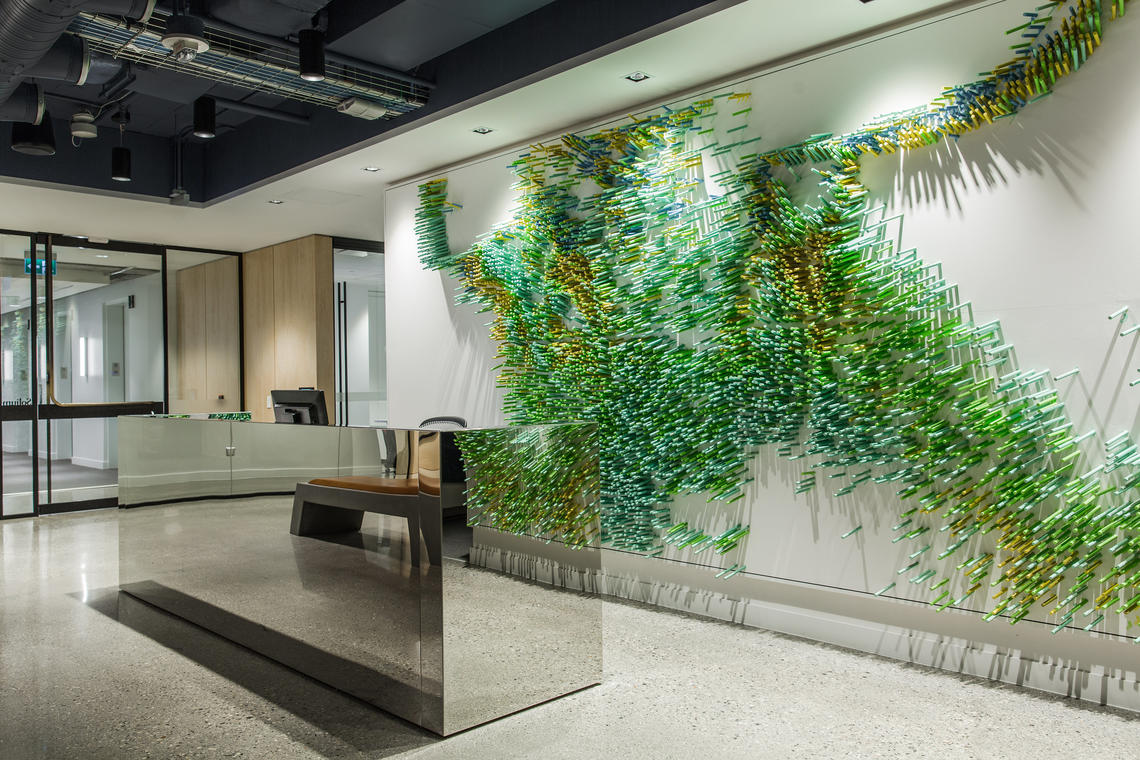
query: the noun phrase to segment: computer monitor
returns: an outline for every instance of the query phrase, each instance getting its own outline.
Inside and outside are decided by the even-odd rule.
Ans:
[[[271,395],[276,423],[322,425],[329,425],[323,390],[309,389],[298,390],[272,390]]]

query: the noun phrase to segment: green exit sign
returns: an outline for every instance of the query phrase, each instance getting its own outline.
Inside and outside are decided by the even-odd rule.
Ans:
[[[44,275],[46,271],[46,260],[42,259],[36,259],[35,264],[35,273],[38,275]],[[25,274],[32,274],[32,260],[29,258],[25,258],[24,262],[25,264],[24,268]],[[52,274],[54,277],[57,273],[57,262],[52,260]]]

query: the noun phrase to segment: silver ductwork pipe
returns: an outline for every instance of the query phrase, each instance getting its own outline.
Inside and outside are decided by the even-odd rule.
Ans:
[[[0,103],[7,101],[30,71],[50,52],[67,28],[80,12],[102,13],[139,20],[148,19],[156,0],[0,0]]]
[[[70,34],[63,34],[39,61],[25,70],[23,74],[24,79],[45,79],[65,82],[76,85],[93,84],[104,84],[112,79],[122,70],[123,64],[109,56],[94,54],[90,51],[87,41]]]
[[[12,95],[4,102],[0,104],[0,122],[25,122],[33,124],[39,124],[45,114],[45,102],[42,90],[39,86],[28,83],[20,83]]]

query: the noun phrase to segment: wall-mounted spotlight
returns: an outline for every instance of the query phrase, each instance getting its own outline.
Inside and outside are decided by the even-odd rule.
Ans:
[[[56,146],[51,118],[47,111],[36,124],[20,122],[12,122],[11,148],[15,151],[34,156],[53,156],[56,152]]]
[[[299,71],[301,79],[314,82],[325,80],[325,43],[324,34],[318,28],[302,29],[298,34],[299,56]]]
[[[203,95],[195,100],[193,104],[193,135],[205,139],[210,139],[216,137],[216,103],[213,97]]]
[[[112,148],[111,159],[111,177],[113,181],[126,182],[131,181],[131,154],[129,149],[122,145],[126,125],[129,121],[129,113],[125,108],[121,108],[112,118],[119,126],[120,136],[119,145]]]

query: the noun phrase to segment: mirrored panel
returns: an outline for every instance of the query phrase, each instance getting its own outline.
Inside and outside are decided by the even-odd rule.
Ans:
[[[176,458],[146,454],[163,444],[162,433],[145,428],[176,429],[190,422],[231,429],[232,494],[287,490],[293,495],[233,498],[127,510],[120,520],[120,574],[125,591],[437,733],[450,734],[601,681],[601,604],[593,580],[600,562],[596,539],[597,459],[592,429],[539,426],[492,436],[496,431],[443,432],[152,418],[123,419],[124,431],[151,436],[136,451],[140,468],[176,467]],[[535,536],[561,536],[552,542],[504,533],[510,515],[522,515]],[[143,483],[148,470],[137,473],[124,449],[124,483]],[[176,445],[185,449],[215,443],[179,434]],[[494,544],[500,534],[522,543]],[[490,540],[474,544],[480,531]],[[468,494],[478,494],[471,509]]]
[[[119,505],[126,506],[167,501],[227,496],[231,494],[231,422],[224,420],[205,420],[155,416],[125,416],[119,419],[120,435],[118,451],[119,467]]]

